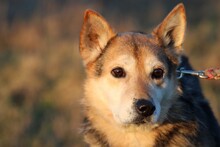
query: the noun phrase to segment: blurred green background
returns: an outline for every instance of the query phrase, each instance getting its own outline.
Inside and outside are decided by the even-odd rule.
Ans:
[[[131,31],[141,31],[150,32],[167,14],[180,1],[174,0],[156,0],[152,1],[144,0],[77,0],[0,0],[0,147],[79,147],[84,146],[80,132],[80,123],[83,119],[83,113],[80,105],[80,101],[83,96],[83,81],[86,77],[78,51],[79,34],[83,19],[83,11],[88,8],[96,10],[102,14],[118,32]],[[200,70],[211,67],[220,67],[220,0],[193,0],[184,1],[186,9],[188,23],[188,27],[184,45],[186,54],[190,57],[192,64],[195,69]],[[205,94],[208,98],[217,118],[220,122],[220,81],[215,81],[201,80]]]

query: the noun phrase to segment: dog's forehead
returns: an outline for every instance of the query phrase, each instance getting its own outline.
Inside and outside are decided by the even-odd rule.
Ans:
[[[156,39],[157,40],[155,35],[151,34],[147,34],[142,32],[126,32],[122,33],[118,33],[117,35],[119,39],[122,39],[126,41],[136,41],[138,43],[144,43],[148,42],[148,43],[152,42],[150,43],[155,43]]]
[[[127,33],[122,33],[118,34],[111,40],[110,41],[107,48],[108,51],[107,51],[112,57],[127,54],[137,57],[153,54],[157,54],[161,52],[161,47],[160,47],[157,39],[154,35],[150,34],[146,34],[137,32],[125,32]]]

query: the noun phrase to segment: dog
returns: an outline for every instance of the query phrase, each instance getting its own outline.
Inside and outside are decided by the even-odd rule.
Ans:
[[[186,18],[184,4],[178,4],[150,34],[146,34],[142,32],[134,32],[116,33],[104,18],[99,14],[92,10],[86,10],[80,36],[80,44],[79,42],[80,54],[84,63],[87,76],[85,83],[85,94],[82,102],[85,112],[85,119],[82,128],[85,141],[91,146],[112,147],[163,147],[167,146],[172,147],[209,147],[220,146],[220,135],[219,126],[208,103],[202,93],[198,78],[186,75],[182,78],[178,80],[176,70],[181,67],[188,69],[192,69],[187,57],[183,54],[183,44],[186,26]]]

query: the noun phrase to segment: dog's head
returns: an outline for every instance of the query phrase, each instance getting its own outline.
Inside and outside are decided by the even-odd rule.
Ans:
[[[185,12],[183,4],[179,4],[174,8],[162,22],[162,23],[155,28],[151,34],[146,34],[137,32],[115,33],[114,31],[104,18],[97,13],[91,10],[87,10],[85,13],[84,20],[80,36],[80,52],[86,68],[87,78],[85,89],[86,98],[84,102],[88,107],[92,107],[96,112],[97,115],[101,115],[103,119],[112,116],[113,120],[121,124],[157,123],[165,117],[171,102],[176,97],[177,93],[176,67],[178,66],[181,54],[182,54],[182,45],[184,38],[186,23]]]

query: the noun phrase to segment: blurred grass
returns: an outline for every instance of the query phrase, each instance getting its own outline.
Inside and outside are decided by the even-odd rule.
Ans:
[[[137,2],[131,0],[123,1],[101,1],[92,2],[88,1],[52,0],[45,1],[39,0],[23,0],[19,1],[11,0],[7,1],[0,1],[0,107],[0,146],[11,146],[22,147],[31,146],[35,147],[42,146],[46,147],[63,146],[84,146],[81,135],[79,134],[80,123],[84,117],[80,105],[80,100],[83,96],[83,81],[85,75],[78,50],[78,44],[79,34],[83,18],[83,11],[88,8],[94,9],[103,14],[116,30],[120,31],[126,31],[135,29],[146,30],[150,30],[159,23],[178,1],[173,1],[169,3],[158,1],[147,1],[141,0]],[[199,70],[211,67],[220,66],[219,62],[220,56],[219,48],[220,44],[220,27],[219,29],[220,6],[218,1],[197,1],[185,3],[188,17],[188,29],[185,44],[186,54],[189,56],[193,66]],[[206,96],[210,99],[210,103],[219,121],[220,119],[220,104],[219,100],[220,94],[220,82],[202,80],[202,85]]]

